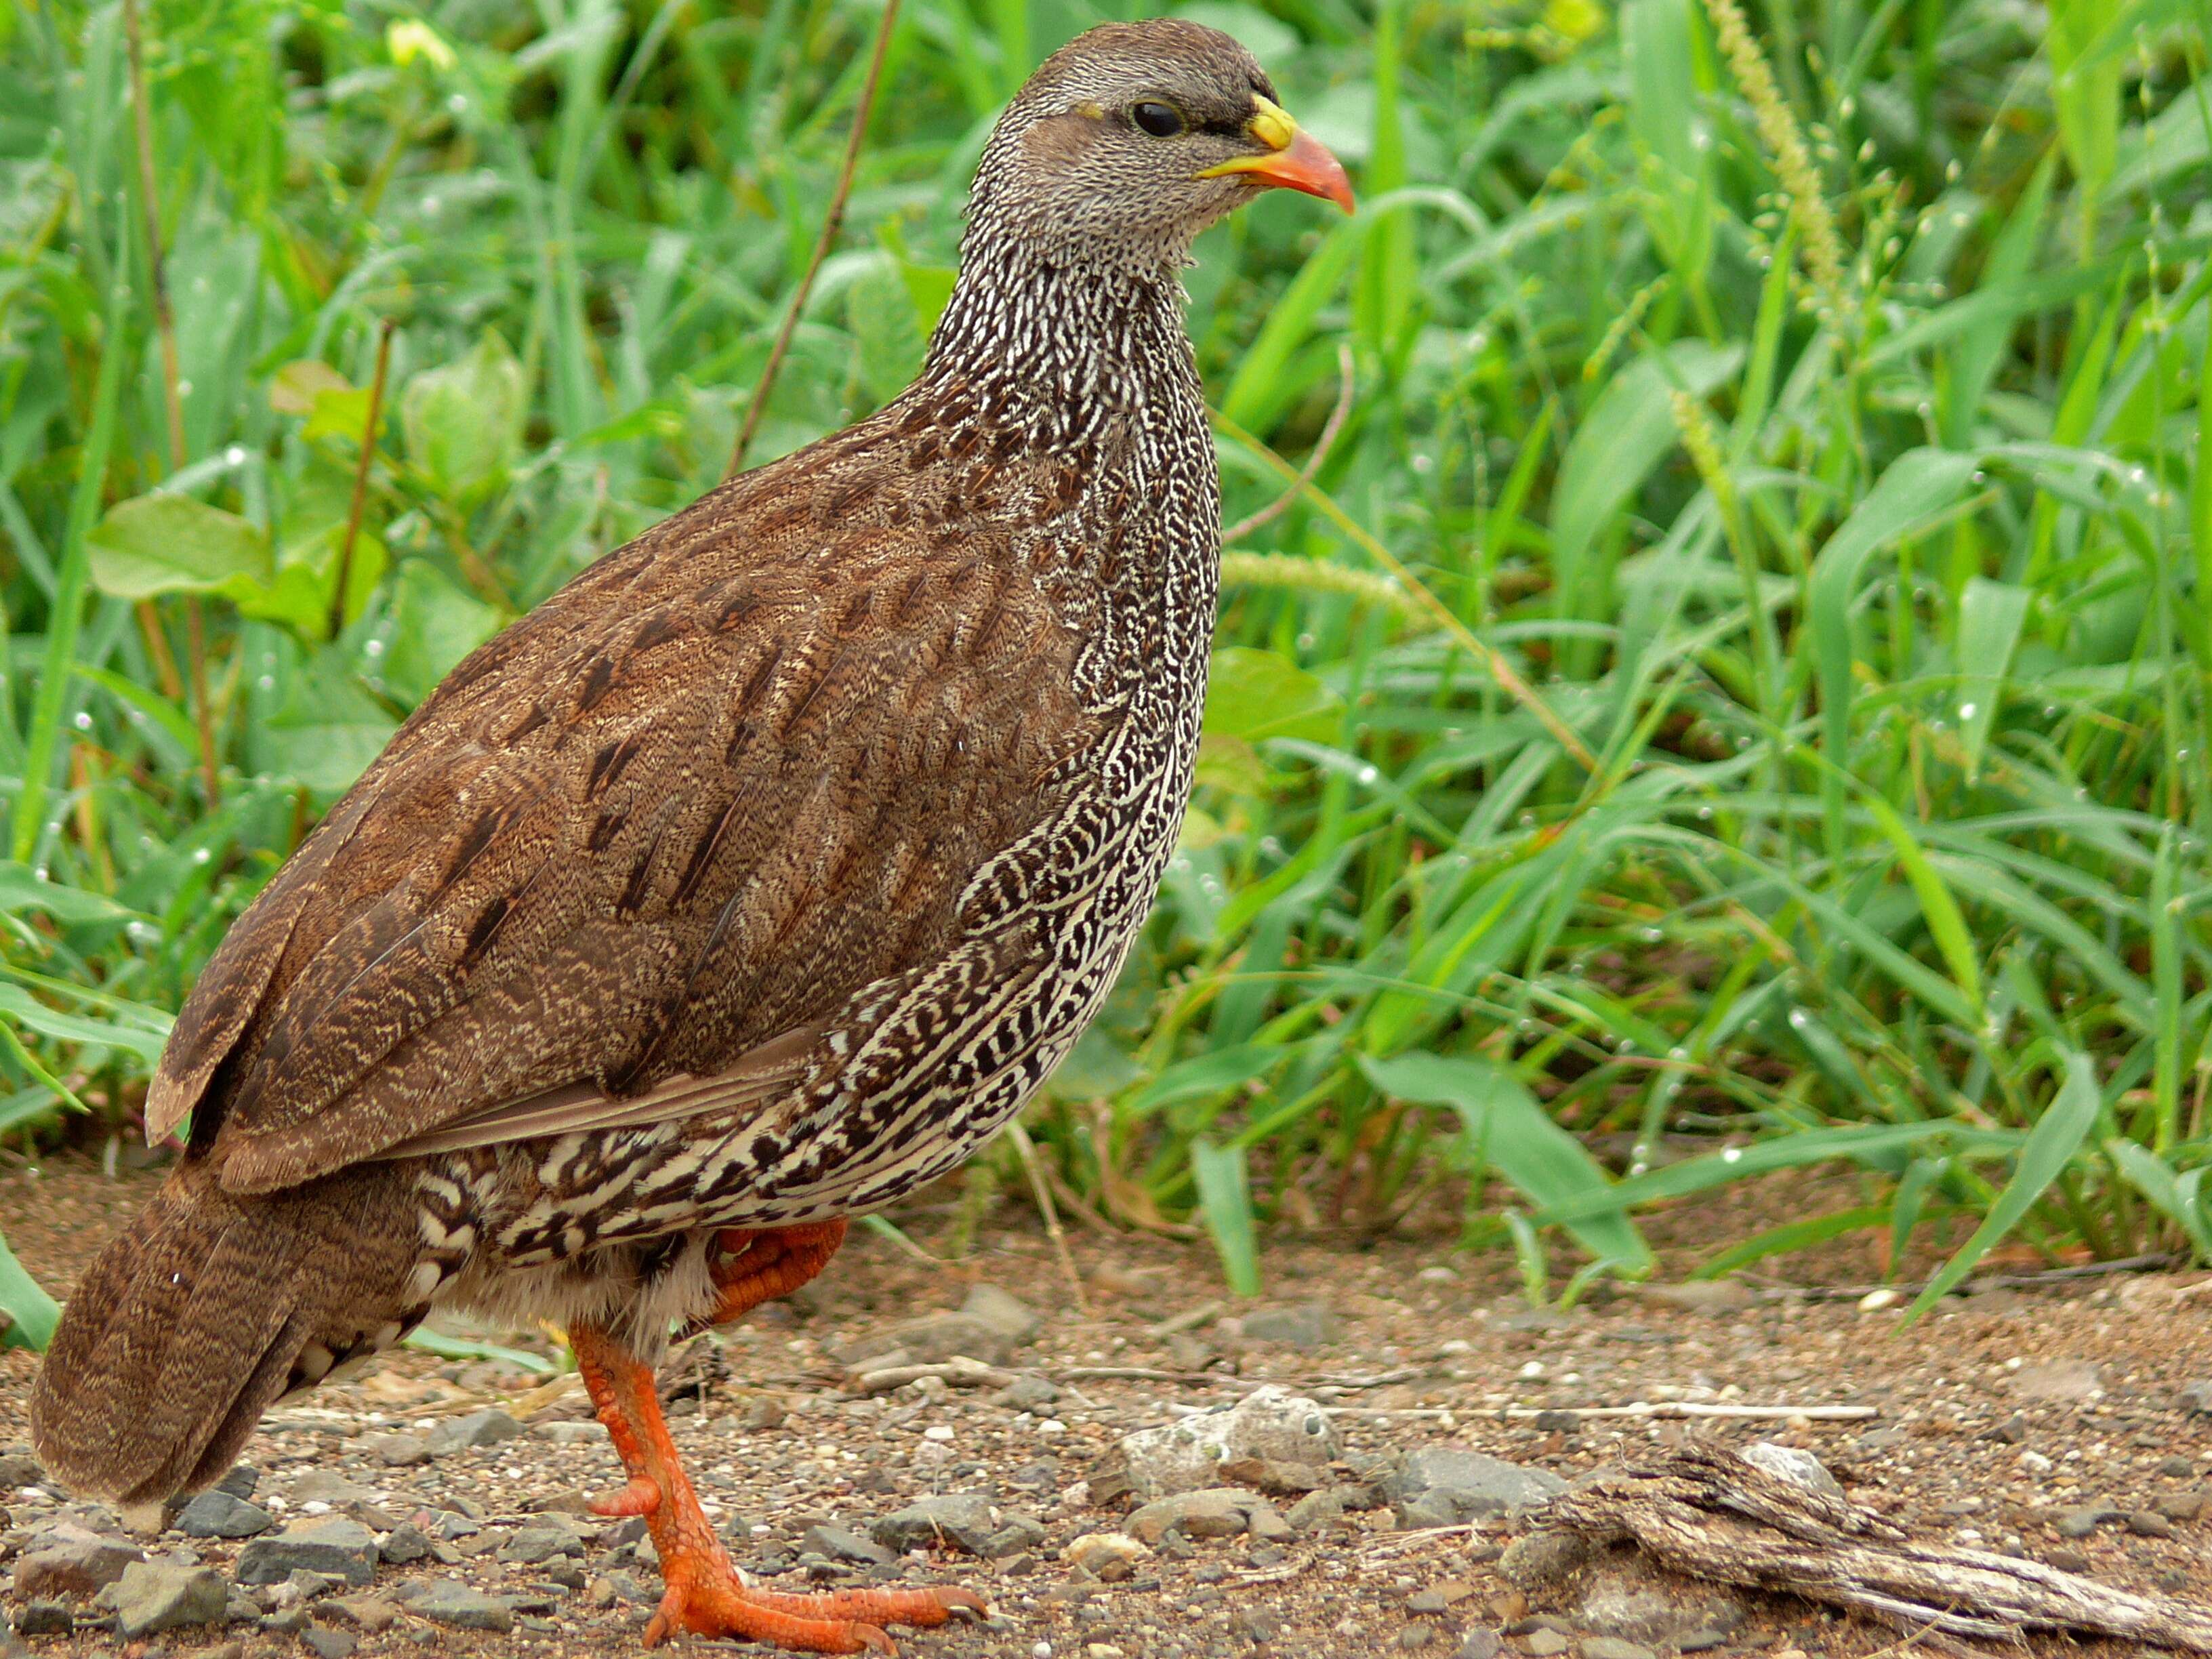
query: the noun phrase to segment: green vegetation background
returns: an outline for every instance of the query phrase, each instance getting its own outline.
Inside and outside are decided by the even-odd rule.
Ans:
[[[1537,1293],[1650,1265],[1638,1207],[1776,1170],[1839,1160],[1858,1171],[1855,1201],[1717,1250],[1712,1272],[1844,1235],[1978,1224],[1947,1278],[2008,1234],[2054,1260],[2212,1249],[2207,1203],[2212,480],[2202,424],[2212,245],[2205,15],[2193,0],[1773,0],[1195,2],[1176,9],[1242,36],[1360,186],[1356,219],[1270,198],[1207,238],[1188,284],[1234,528],[1197,804],[1153,921],[1110,1008],[1029,1120],[1061,1195],[1121,1224],[1209,1231],[1233,1285],[1254,1288],[1255,1230],[1387,1227],[1420,1205],[1464,1204],[1468,1240],[1510,1243]],[[0,0],[0,1136],[27,1156],[66,1132],[130,1134],[169,1015],[229,921],[451,664],[580,568],[716,482],[830,195],[880,7],[783,0],[144,0],[144,167],[121,5]],[[949,286],[965,179],[994,113],[1042,55],[1091,21],[1156,8],[1073,0],[905,0],[842,239],[811,295],[753,453],[762,460],[857,417],[904,384]],[[349,559],[351,496],[386,323],[390,376]],[[148,210],[167,252],[176,345],[168,362],[149,277]],[[14,1340],[39,1340],[51,1310],[0,1261]],[[1004,1153],[970,1177],[976,1198],[1021,1175]]]

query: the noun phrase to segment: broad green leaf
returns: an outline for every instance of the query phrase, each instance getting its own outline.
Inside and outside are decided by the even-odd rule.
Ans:
[[[2014,1171],[1973,1235],[1931,1279],[1908,1310],[1908,1318],[1917,1318],[1960,1282],[1994,1246],[2008,1235],[2069,1164],[2097,1121],[2103,1103],[2090,1059],[2076,1051],[2065,1056],[2066,1076],[2055,1100],[2032,1127],[2021,1145]]]
[[[1866,805],[1893,848],[1917,899],[1926,924],[1958,987],[1972,1006],[1977,1028],[1980,1024],[1984,998],[1978,957],[1966,921],[1946,883],[1924,854],[1913,830],[1886,800],[1869,795]]]
[[[1362,1069],[1377,1089],[1394,1098],[1449,1108],[1459,1115],[1472,1150],[1547,1214],[1577,1206],[1580,1212],[1562,1224],[1592,1256],[1620,1263],[1625,1270],[1641,1276],[1655,1266],[1655,1258],[1634,1224],[1618,1204],[1607,1213],[1598,1206],[1618,1188],[1575,1138],[1554,1123],[1528,1089],[1506,1069],[1486,1060],[1410,1053],[1386,1060],[1362,1057]]]
[[[1121,1116],[1130,1120],[1139,1119],[1168,1105],[1187,1100],[1207,1098],[1239,1087],[1267,1073],[1289,1057],[1292,1051],[1275,1044],[1250,1043],[1209,1051],[1170,1066],[1121,1106]]]
[[[1342,700],[1317,678],[1278,653],[1231,645],[1213,653],[1205,703],[1203,730],[1206,734],[1241,738],[1249,744],[1269,738],[1295,738],[1319,741],[1334,738],[1341,727]]]
[[[1254,1221],[1250,1201],[1245,1152],[1241,1146],[1220,1146],[1201,1137],[1192,1139],[1189,1149],[1193,1176],[1198,1190],[1202,1219],[1215,1245],[1231,1291],[1241,1297],[1257,1297],[1261,1288]]]
[[[0,1013],[23,1028],[58,1041],[120,1049],[133,1055],[149,1068],[157,1061],[167,1042],[169,1019],[153,1010],[135,1007],[131,1018],[109,1022],[61,1012],[39,1001],[22,986],[0,981]]]
[[[318,360],[306,359],[289,362],[277,369],[269,382],[268,395],[271,408],[280,414],[306,416],[314,410],[317,398],[324,393],[349,392],[353,389],[346,378],[332,367]]]
[[[59,1305],[33,1279],[8,1247],[3,1238],[0,1238],[0,1311],[9,1322],[4,1331],[0,1331],[0,1346],[43,1352],[50,1341],[59,1316]]]
[[[169,592],[216,591],[240,577],[265,581],[272,566],[266,536],[249,521],[178,493],[134,497],[110,509],[89,534],[93,583],[106,594],[133,600]]]
[[[292,678],[284,705],[252,734],[252,751],[256,768],[321,794],[334,795],[349,787],[388,743],[398,724],[391,714],[355,677],[349,663],[336,650],[325,650]]]
[[[458,362],[417,374],[410,380],[401,399],[400,416],[408,457],[440,493],[458,502],[467,502],[500,483],[519,452],[527,391],[523,369],[497,331],[487,331],[471,351]]]
[[[0,915],[15,915],[32,911],[42,912],[64,927],[126,921],[138,914],[104,896],[43,879],[27,866],[11,861],[0,861]]]
[[[1844,842],[1844,773],[1850,769],[1850,735],[1855,654],[1851,614],[1869,562],[1876,552],[1929,526],[1937,516],[1953,507],[1973,478],[1977,461],[1972,455],[1923,447],[1907,451],[1894,461],[1820,551],[1810,580],[1809,620],[1820,693],[1823,736],[1831,767],[1822,776],[1832,855],[1840,855]]]
[[[503,620],[498,611],[458,587],[429,562],[416,559],[403,562],[393,584],[389,628],[380,676],[394,694],[410,705],[421,702],[461,659],[498,631]]]
[[[2033,597],[2029,588],[1991,580],[1978,575],[1969,580],[1960,599],[1956,651],[1960,678],[1959,716],[1968,781],[1977,780],[2021,630]]]
[[[1679,442],[1671,402],[1676,389],[1700,397],[1733,374],[1743,359],[1743,348],[1686,340],[1629,363],[1605,388],[1582,422],[1568,447],[1553,496],[1552,523],[1553,560],[1562,617],[1583,617],[1595,594],[1587,559],[1601,532],[1611,523],[1659,460]]]

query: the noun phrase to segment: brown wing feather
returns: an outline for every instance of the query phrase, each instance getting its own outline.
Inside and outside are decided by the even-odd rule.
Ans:
[[[947,938],[969,875],[1048,811],[1065,760],[1091,736],[1068,689],[1077,642],[1026,574],[1014,568],[1004,518],[983,531],[884,447],[879,421],[713,494],[600,563],[459,666],[234,931],[183,1011],[155,1088],[167,1121],[199,1105],[192,1139],[210,1150],[233,1191],[285,1187],[365,1158],[636,1121],[768,1098],[799,1073],[811,1030],[856,990],[929,960]]]

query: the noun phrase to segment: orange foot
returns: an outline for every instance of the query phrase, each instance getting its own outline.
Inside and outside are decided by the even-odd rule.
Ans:
[[[858,1589],[805,1595],[757,1590],[743,1585],[685,1476],[662,1414],[652,1371],[601,1328],[579,1324],[569,1332],[580,1372],[625,1468],[627,1483],[591,1505],[600,1515],[643,1516],[660,1559],[666,1590],[644,1638],[650,1647],[677,1633],[750,1639],[804,1652],[896,1654],[884,1626],[942,1626],[956,1612],[983,1613],[986,1604],[968,1590],[939,1588]]]
[[[933,1626],[945,1624],[956,1610],[981,1614],[986,1609],[981,1599],[965,1590],[939,1588],[846,1590],[812,1595],[768,1592],[744,1587],[718,1548],[710,1558],[690,1552],[662,1565],[667,1589],[644,1638],[647,1646],[656,1645],[671,1634],[685,1633],[714,1638],[742,1638],[803,1651],[836,1654],[898,1652],[883,1626]]]

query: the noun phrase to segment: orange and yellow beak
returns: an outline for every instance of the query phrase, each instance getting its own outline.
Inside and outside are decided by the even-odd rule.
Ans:
[[[1288,114],[1265,97],[1255,96],[1257,112],[1246,125],[1247,134],[1266,148],[1264,153],[1239,157],[1203,171],[1197,176],[1208,178],[1244,173],[1261,186],[1289,188],[1332,201],[1347,213],[1354,211],[1354,197],[1345,169],[1328,149],[1301,130]]]

